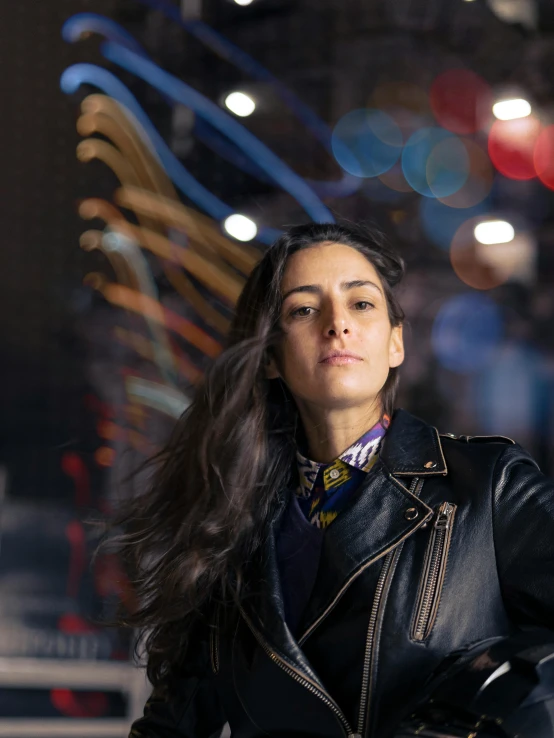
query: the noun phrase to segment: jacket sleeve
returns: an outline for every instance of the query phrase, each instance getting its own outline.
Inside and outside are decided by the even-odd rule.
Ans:
[[[493,526],[498,568],[505,605],[512,618],[521,625],[540,625],[554,630],[554,483],[541,473],[536,463],[529,454],[516,444],[505,449],[497,461],[493,481]]]
[[[128,738],[215,738],[219,736],[226,721],[210,672],[207,638],[191,644],[185,664],[178,675],[173,676],[164,684],[154,689],[144,708],[144,716],[133,723]]]

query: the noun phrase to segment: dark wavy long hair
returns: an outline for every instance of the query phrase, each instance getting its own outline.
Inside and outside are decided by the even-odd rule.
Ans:
[[[148,660],[146,673],[153,684],[159,684],[185,657],[191,630],[205,615],[215,598],[241,596],[246,563],[254,557],[265,535],[278,492],[287,484],[294,459],[294,431],[298,422],[297,407],[282,380],[267,380],[264,370],[269,354],[280,337],[281,283],[289,257],[297,251],[326,241],[350,246],[364,255],[376,270],[382,282],[392,326],[402,324],[404,315],[393,291],[405,271],[402,259],[389,247],[381,233],[372,227],[342,223],[309,224],[289,228],[267,251],[249,277],[238,303],[227,346],[206,372],[190,406],[177,423],[167,446],[152,462],[153,473],[147,489],[130,501],[128,509],[118,521],[124,532],[117,540],[134,592],[132,612],[125,613],[125,623],[141,630]],[[381,394],[382,412],[392,415],[398,379],[397,368],[392,368]]]

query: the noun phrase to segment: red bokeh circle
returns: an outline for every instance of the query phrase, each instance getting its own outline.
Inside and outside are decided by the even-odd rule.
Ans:
[[[490,117],[493,99],[491,89],[487,82],[475,73],[465,69],[451,69],[437,76],[431,86],[429,96],[432,110],[438,123],[444,128],[458,134],[467,134],[472,133],[484,127]]]
[[[533,116],[528,117],[505,121],[497,120],[490,129],[488,141],[488,149],[489,155],[495,167],[504,175],[509,178],[519,180],[527,180],[536,176],[534,157],[535,147],[541,132],[541,122]]]
[[[543,129],[537,139],[534,149],[533,161],[535,170],[537,175],[543,184],[550,189],[554,190],[554,125],[550,125]]]

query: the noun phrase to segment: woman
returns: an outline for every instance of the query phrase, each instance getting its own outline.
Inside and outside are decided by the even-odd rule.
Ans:
[[[292,228],[269,249],[249,279],[240,298],[228,347],[211,367],[161,458],[151,489],[134,504],[132,524],[123,540],[123,553],[135,573],[136,608],[126,622],[147,632],[148,673],[155,691],[130,733],[135,738],[205,738],[218,735],[227,720],[235,738],[391,736],[399,719],[408,712],[422,684],[449,652],[509,634],[526,624],[554,624],[554,489],[525,451],[505,437],[439,436],[436,429],[394,406],[398,368],[403,360],[402,311],[393,292],[403,273],[402,261],[385,245],[379,233],[352,225],[311,224]]]

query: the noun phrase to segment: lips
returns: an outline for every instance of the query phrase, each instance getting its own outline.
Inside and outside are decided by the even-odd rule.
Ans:
[[[319,363],[335,365],[357,363],[363,360],[361,357],[353,353],[345,351],[332,351],[319,362]]]

